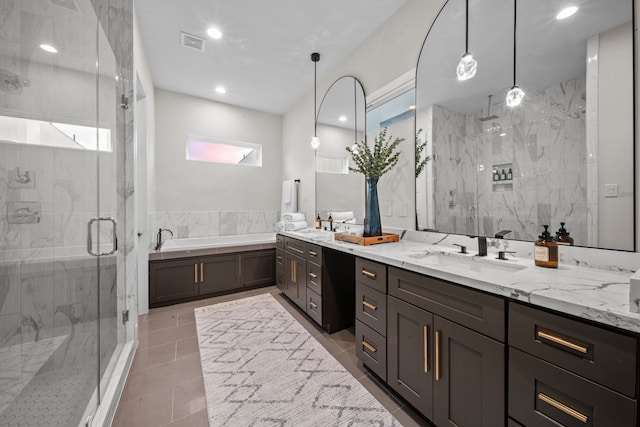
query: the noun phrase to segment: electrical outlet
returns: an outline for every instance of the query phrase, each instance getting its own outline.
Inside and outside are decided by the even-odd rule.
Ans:
[[[605,195],[603,195],[607,198],[614,198],[618,197],[618,184],[605,184]]]

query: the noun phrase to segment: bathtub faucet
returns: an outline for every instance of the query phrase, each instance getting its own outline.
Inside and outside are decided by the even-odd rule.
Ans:
[[[171,231],[172,230],[159,228],[157,235],[157,239],[155,248],[154,249],[154,250],[159,251],[161,248],[163,242],[162,241],[162,232],[165,231],[169,232],[171,235],[172,238],[173,236],[173,232]]]

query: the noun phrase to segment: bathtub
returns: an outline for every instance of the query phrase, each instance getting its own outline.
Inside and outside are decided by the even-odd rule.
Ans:
[[[195,256],[227,253],[274,248],[275,246],[275,233],[262,233],[254,234],[204,237],[194,238],[168,239],[164,242],[160,251],[152,251],[149,256],[149,260],[156,260],[178,258]]]

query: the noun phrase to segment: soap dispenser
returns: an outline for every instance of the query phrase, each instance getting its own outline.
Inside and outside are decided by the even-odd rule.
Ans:
[[[334,221],[330,213],[329,215],[328,220],[330,228],[330,231],[334,231],[333,226],[333,221]]]
[[[535,242],[535,248],[534,253],[535,265],[538,266],[550,268],[558,268],[558,243],[554,241],[548,230],[549,225],[543,225],[544,229],[543,233],[539,236],[539,240]]]
[[[319,212],[315,221],[315,228],[317,229],[321,229],[322,227],[322,221],[320,217]]]
[[[574,240],[567,231],[564,226],[566,224],[563,222],[561,222],[561,227],[556,233],[556,235],[554,239],[558,244],[559,245],[572,245],[574,244]]]

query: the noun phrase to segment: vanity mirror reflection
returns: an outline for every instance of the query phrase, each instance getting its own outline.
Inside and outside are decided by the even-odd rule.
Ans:
[[[465,0],[449,0],[430,29],[420,54],[416,75],[416,129],[422,128],[433,160],[430,166],[416,181],[416,216],[418,230],[433,229],[446,233],[493,236],[502,230],[510,230],[507,239],[536,240],[545,223],[555,232],[563,221],[577,245],[613,249],[634,250],[634,146],[633,4],[631,0],[581,0],[574,14],[561,19],[559,2],[527,0],[517,1],[517,24],[514,50],[514,2],[491,0],[469,0],[468,5],[468,27],[465,26]],[[458,81],[456,66],[465,52],[465,35],[468,30],[468,50],[477,61],[477,74],[468,80]],[[526,95],[517,107],[507,107],[505,99],[515,80]]]
[[[349,165],[353,166],[350,156],[346,149],[364,138],[365,124],[365,95],[361,83],[353,76],[344,76],[335,81],[325,94],[318,112],[317,134],[320,144],[315,153],[316,179],[316,210],[325,221],[330,213],[340,212],[340,220],[348,220],[349,212],[353,214],[352,222],[363,224],[365,200],[365,181],[362,175],[349,170]]]

